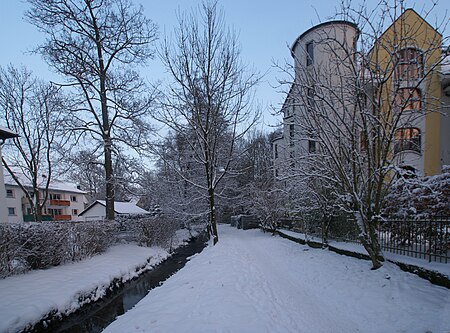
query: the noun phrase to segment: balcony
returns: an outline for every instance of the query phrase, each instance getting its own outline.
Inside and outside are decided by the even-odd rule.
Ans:
[[[27,215],[23,215],[24,222],[35,222],[35,218],[34,215],[28,214]],[[53,217],[49,215],[42,215],[41,217],[41,221],[53,221]]]
[[[53,217],[54,221],[70,221],[72,219],[71,215],[56,215]]]
[[[70,201],[68,200],[59,200],[61,199],[57,200],[55,199],[53,200],[49,200],[49,201],[48,205],[53,206],[70,206]]]

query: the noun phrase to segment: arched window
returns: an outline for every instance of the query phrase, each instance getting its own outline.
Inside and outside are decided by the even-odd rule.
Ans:
[[[421,134],[419,128],[400,128],[395,131],[394,138],[394,153],[398,153],[404,151],[415,151],[419,153],[421,152]]]
[[[397,92],[395,100],[396,108],[399,111],[418,111],[422,109],[422,104],[421,91],[416,88],[400,88]]]
[[[395,73],[397,80],[411,80],[418,79],[423,77],[423,55],[420,51],[415,48],[406,48],[401,50],[397,53],[398,61]]]

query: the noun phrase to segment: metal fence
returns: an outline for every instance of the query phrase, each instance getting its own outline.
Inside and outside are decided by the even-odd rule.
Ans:
[[[380,244],[383,250],[394,253],[419,258],[427,259],[429,262],[433,261],[449,263],[450,259],[450,217],[442,217],[424,220],[399,219],[383,221],[380,224],[378,233]]]
[[[388,219],[380,222],[378,230],[378,235],[381,247],[385,251],[397,254],[439,262],[444,263],[450,263],[450,217],[435,217],[431,219],[421,219],[417,220],[409,219]],[[280,227],[288,229],[321,239],[323,243],[332,240],[347,242],[360,243],[358,236],[359,232],[358,227],[353,219],[340,216],[332,219],[326,223],[317,219],[314,220],[309,218],[297,219],[288,218],[281,220]]]

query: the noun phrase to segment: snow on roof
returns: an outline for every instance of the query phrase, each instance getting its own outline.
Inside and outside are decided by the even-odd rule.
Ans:
[[[87,192],[78,189],[76,185],[72,183],[59,181],[60,180],[52,180],[49,185],[49,190],[52,190],[65,192],[85,194]],[[4,181],[5,185],[18,186],[16,182],[8,172],[4,172]],[[19,174],[15,173],[18,178],[22,184],[26,187],[31,187],[31,181],[24,176]],[[43,178],[38,186],[41,190],[45,188],[45,183],[46,179]]]
[[[114,204],[114,210],[116,214],[149,214],[151,213],[137,206],[135,203],[131,202],[119,202],[115,201]],[[106,201],[102,200],[97,200],[93,203],[87,208],[82,212],[78,215],[81,216],[90,209],[97,204],[99,204],[105,207],[106,207]]]

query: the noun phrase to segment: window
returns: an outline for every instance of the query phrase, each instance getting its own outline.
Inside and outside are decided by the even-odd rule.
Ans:
[[[399,111],[408,111],[415,110],[417,111],[422,109],[422,105],[421,92],[418,88],[402,88],[398,90],[395,101],[396,107]]]
[[[405,80],[418,79],[423,77],[423,54],[418,50],[414,48],[407,48],[399,51],[397,55],[398,59],[398,63],[396,69],[396,80]]]
[[[78,209],[72,209],[72,215],[77,216],[78,214]]]
[[[278,146],[276,143],[274,146],[274,153],[275,159],[278,158]]]
[[[75,195],[71,195],[71,197],[70,197],[72,202],[77,202],[77,196]]]
[[[61,194],[55,193],[50,193],[49,198],[50,196],[50,200],[61,200]]]
[[[289,127],[289,132],[290,142],[290,146],[293,146],[294,144],[294,124],[290,124]]]
[[[314,46],[312,41],[306,44],[306,65],[309,66],[313,64],[314,60]]]
[[[16,211],[15,207],[8,207],[8,215],[10,216],[14,216],[16,215]]]
[[[14,198],[14,191],[11,189],[7,189],[6,192],[6,197],[9,198]]]
[[[316,141],[312,140],[309,140],[308,143],[308,149],[309,153],[315,153],[316,151]]]
[[[421,134],[419,128],[400,128],[395,131],[394,138],[394,153],[397,153],[408,150],[415,151],[419,153],[421,152]]]
[[[54,209],[50,208],[49,210],[48,208],[48,214],[54,216],[58,215],[62,215],[62,209]]]

